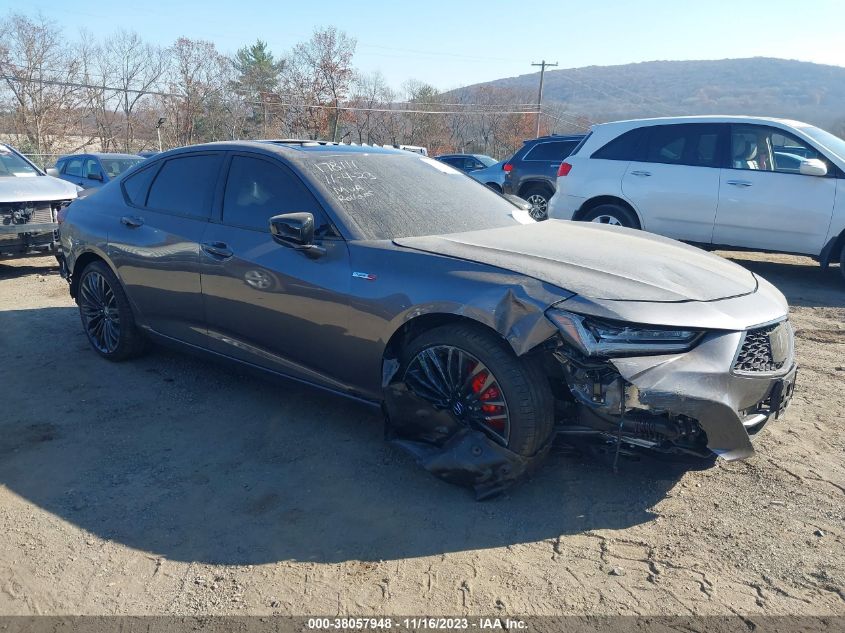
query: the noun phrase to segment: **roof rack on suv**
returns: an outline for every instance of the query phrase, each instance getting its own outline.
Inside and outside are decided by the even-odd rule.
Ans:
[[[333,141],[306,139],[264,139],[259,142],[263,142],[284,145],[315,146],[321,146],[340,145],[340,143]]]

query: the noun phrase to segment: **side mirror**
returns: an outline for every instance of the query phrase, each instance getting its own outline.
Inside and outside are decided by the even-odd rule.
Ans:
[[[53,167],[48,167],[50,168],[46,168],[45,173],[50,176],[55,177],[59,177],[59,173],[57,169]]]
[[[325,253],[325,249],[314,244],[314,215],[305,211],[278,215],[271,217],[269,223],[271,233],[275,242],[302,251],[310,257],[318,257]]]
[[[524,199],[512,194],[502,194],[507,200],[519,208],[524,211],[531,211],[532,205]]]
[[[800,162],[799,169],[800,174],[812,176],[824,176],[828,174],[827,166],[824,161],[816,158],[812,159],[805,159]]]

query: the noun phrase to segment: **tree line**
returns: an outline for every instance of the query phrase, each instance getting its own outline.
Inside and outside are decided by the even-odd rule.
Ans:
[[[527,93],[491,86],[445,93],[424,82],[408,79],[398,91],[390,87],[380,72],[361,73],[354,65],[356,39],[332,26],[316,28],[311,36],[277,57],[261,39],[227,56],[210,41],[181,37],[168,47],[155,46],[133,31],[119,30],[102,40],[84,32],[75,40],[68,40],[58,26],[46,18],[11,13],[0,24],[0,131],[27,154],[46,155],[86,150],[132,152],[158,148],[159,134],[164,148],[221,140],[268,138],[308,138],[372,144],[426,145],[430,152],[480,152],[504,158],[535,132],[536,109]],[[543,116],[543,133],[559,128],[563,119]]]

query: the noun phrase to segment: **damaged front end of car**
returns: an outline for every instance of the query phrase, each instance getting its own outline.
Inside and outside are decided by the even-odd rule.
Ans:
[[[546,343],[548,371],[556,388],[559,406],[558,434],[595,436],[618,446],[624,444],[662,452],[707,457],[715,454],[729,460],[745,458],[753,454],[752,439],[770,420],[778,418],[791,398],[796,376],[792,328],[787,319],[742,331],[712,331],[610,322],[554,308],[546,316],[559,327],[560,336]]]

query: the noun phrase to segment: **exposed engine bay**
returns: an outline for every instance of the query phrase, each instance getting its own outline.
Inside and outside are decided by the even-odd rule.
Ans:
[[[59,210],[70,200],[50,201],[0,203],[0,257],[18,256],[38,252],[42,253],[54,250],[58,244],[57,223]]]

